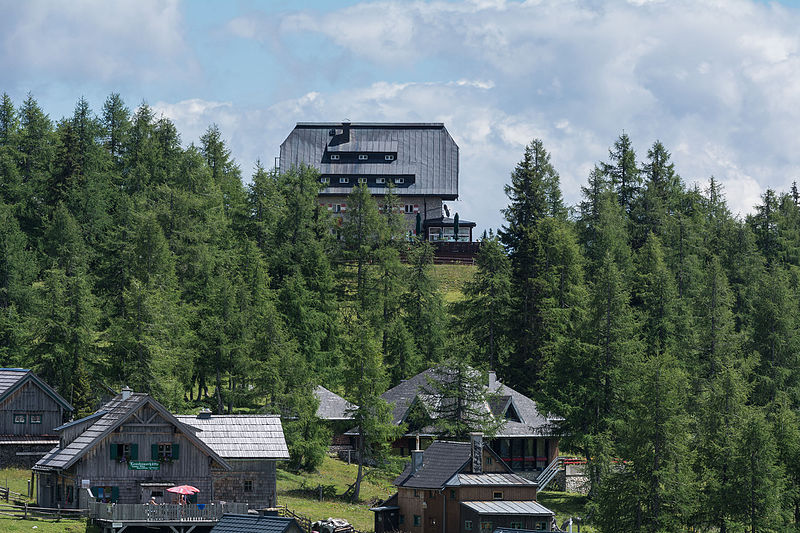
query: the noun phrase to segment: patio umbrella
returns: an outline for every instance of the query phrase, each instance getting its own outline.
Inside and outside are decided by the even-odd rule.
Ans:
[[[167,493],[168,492],[185,495],[192,495],[201,491],[195,487],[187,485],[182,485],[173,487],[167,489]]]
[[[455,213],[453,221],[454,235],[454,240],[457,241],[459,240],[459,217],[458,213]]]

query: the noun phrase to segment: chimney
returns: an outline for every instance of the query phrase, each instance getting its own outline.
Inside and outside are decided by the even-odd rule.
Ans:
[[[413,450],[412,453],[411,469],[411,473],[414,474],[423,467],[423,450]]]
[[[488,374],[488,387],[490,392],[494,391],[497,386],[497,381],[496,372],[494,371],[489,371]]]
[[[211,419],[211,410],[207,409],[209,408],[204,408],[198,413],[197,418],[198,419]]]
[[[471,453],[472,465],[472,474],[482,474],[482,465],[483,433],[479,432],[474,432],[470,434]]]
[[[127,386],[126,386],[121,389],[121,392],[122,400],[126,400],[129,399],[133,392],[132,389]]]
[[[349,121],[346,121],[342,122],[342,143],[346,143],[350,142],[350,128],[351,124]]]

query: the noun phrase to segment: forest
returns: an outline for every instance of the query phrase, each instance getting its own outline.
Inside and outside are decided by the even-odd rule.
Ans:
[[[355,420],[367,436],[362,445],[377,455],[393,430],[385,424],[389,409],[379,394],[433,364],[456,360],[496,371],[504,382],[535,399],[543,409],[563,417],[561,450],[586,457],[591,480],[591,520],[604,531],[782,531],[800,529],[800,336],[800,192],[767,190],[747,217],[732,216],[716,178],[689,187],[676,172],[668,149],[657,141],[638,157],[627,133],[612,142],[607,161],[598,162],[586,180],[578,205],[565,205],[556,171],[541,140],[531,141],[507,180],[503,227],[483,237],[474,277],[463,288],[463,298],[448,305],[432,275],[433,249],[427,242],[409,241],[393,190],[376,201],[363,186],[355,188],[341,223],[318,203],[319,178],[312,168],[269,170],[258,164],[246,180],[215,125],[187,148],[174,124],[143,103],[132,110],[114,93],[97,114],[80,98],[72,116],[53,122],[32,96],[17,105],[4,93],[0,107],[0,366],[32,368],[85,416],[124,385],[149,393],[174,411],[206,406],[217,412],[268,412],[284,414],[293,464],[313,469],[329,437],[315,418],[314,385],[323,384],[361,407]]]

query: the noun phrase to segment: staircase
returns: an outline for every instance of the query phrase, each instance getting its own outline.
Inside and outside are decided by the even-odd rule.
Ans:
[[[561,469],[563,461],[562,457],[558,456],[540,473],[537,479],[538,486],[538,490],[544,490],[547,486],[555,477]]]

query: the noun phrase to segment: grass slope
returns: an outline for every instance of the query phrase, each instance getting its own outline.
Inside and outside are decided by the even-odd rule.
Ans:
[[[551,491],[543,491],[538,493],[537,497],[537,501],[549,509],[555,512],[559,527],[570,517],[584,517],[586,514],[586,507],[588,500],[586,496],[580,494]],[[587,525],[581,525],[581,533],[597,533],[597,529]],[[577,524],[573,524],[573,531],[577,533]]]
[[[346,501],[339,497],[356,479],[357,465],[350,465],[327,456],[318,472],[300,474],[281,469],[277,470],[277,480],[278,504],[285,505],[290,509],[309,518],[313,521],[330,517],[343,518],[353,524],[356,529],[363,531],[372,531],[374,527],[374,517],[369,508],[394,493],[395,489],[391,483],[399,471],[400,464],[394,466],[391,472],[369,469],[365,479],[361,486],[361,501],[357,504]],[[317,498],[315,488],[319,485],[334,485],[337,496],[320,502]]]
[[[446,303],[450,303],[463,299],[462,289],[464,282],[472,279],[477,268],[473,265],[447,264],[441,265],[434,265],[432,278],[436,281]]]

